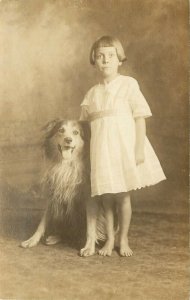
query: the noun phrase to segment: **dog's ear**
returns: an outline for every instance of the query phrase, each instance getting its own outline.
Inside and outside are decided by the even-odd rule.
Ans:
[[[82,129],[82,131],[81,135],[83,139],[87,141],[90,140],[91,133],[90,129],[90,125],[88,121],[79,121],[79,123]]]
[[[55,130],[53,129],[60,127],[60,126],[63,121],[63,119],[59,118],[57,119],[55,119],[49,122],[44,126],[42,127],[42,131],[44,132],[46,137],[48,138],[52,136]]]
[[[41,128],[43,131],[47,132],[51,131],[53,127],[58,123],[56,122],[58,122],[62,119],[55,119],[49,122],[44,126]]]

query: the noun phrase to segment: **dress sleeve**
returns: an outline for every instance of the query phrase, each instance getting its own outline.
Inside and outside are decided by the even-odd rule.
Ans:
[[[132,85],[129,97],[129,101],[132,111],[133,117],[136,118],[141,117],[146,118],[152,116],[152,114],[149,106],[147,102],[140,89],[137,81],[135,80],[134,80]]]

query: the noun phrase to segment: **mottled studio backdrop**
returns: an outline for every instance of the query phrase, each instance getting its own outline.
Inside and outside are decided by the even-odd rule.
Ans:
[[[137,79],[153,113],[153,117],[147,120],[147,133],[157,153],[168,180],[154,187],[140,191],[134,194],[133,210],[141,211],[183,213],[187,211],[188,185],[187,173],[188,141],[187,115],[188,111],[188,98],[187,65],[188,53],[187,49],[188,35],[188,1],[178,0],[70,0],[0,0],[0,142],[1,146],[0,159],[1,174],[0,179],[2,207],[20,209],[25,207],[32,208],[44,207],[38,196],[38,185],[40,178],[40,169],[42,161],[42,156],[39,144],[41,136],[41,127],[50,120],[57,117],[78,118],[80,111],[80,104],[86,92],[97,80],[95,71],[88,61],[90,47],[94,40],[105,34],[117,36],[122,42],[129,60],[122,66],[121,73],[130,75]]]

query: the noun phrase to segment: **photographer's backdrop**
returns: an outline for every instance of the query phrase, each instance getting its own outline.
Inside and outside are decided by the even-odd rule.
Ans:
[[[19,209],[23,208],[34,209],[43,208],[44,204],[38,195],[42,160],[42,153],[40,147],[40,141],[42,134],[41,128],[49,121],[58,117],[78,119],[80,114],[80,105],[87,90],[97,82],[96,70],[89,64],[89,53],[92,43],[99,37],[103,35],[112,35],[118,37],[124,45],[128,59],[119,72],[136,78],[152,110],[153,117],[147,120],[147,134],[159,158],[168,180],[153,187],[136,192],[133,196],[133,210],[163,213],[187,213],[188,191],[188,62],[188,2],[181,0],[99,0],[95,1],[85,0],[9,0],[0,0],[0,142],[1,146],[0,159],[1,174],[0,178],[1,196],[1,205],[5,208]]]

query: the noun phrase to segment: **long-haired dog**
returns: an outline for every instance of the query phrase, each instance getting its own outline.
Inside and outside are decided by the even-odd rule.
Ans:
[[[67,232],[70,230],[74,236],[83,235],[86,230],[86,209],[88,201],[92,201],[90,195],[90,176],[89,149],[90,131],[87,123],[82,121],[62,120],[58,119],[48,123],[44,128],[45,134],[43,145],[45,156],[45,170],[43,178],[43,191],[47,198],[47,206],[40,223],[35,233],[27,240],[22,242],[21,246],[25,248],[36,246],[43,237],[47,245],[57,244],[61,239],[61,233],[62,229]],[[86,256],[94,254],[94,240],[104,240],[104,227],[103,214],[99,213],[96,224],[96,229],[87,218],[87,223],[90,223],[88,227],[88,242],[85,247],[80,252],[82,256]]]

